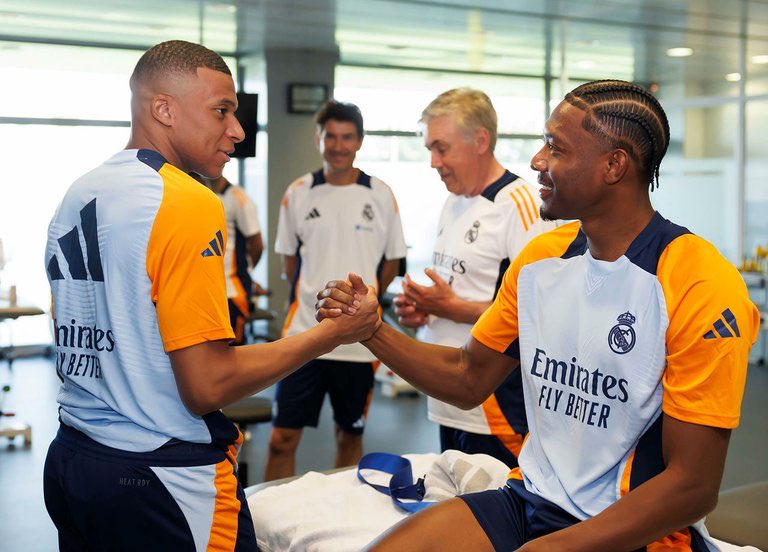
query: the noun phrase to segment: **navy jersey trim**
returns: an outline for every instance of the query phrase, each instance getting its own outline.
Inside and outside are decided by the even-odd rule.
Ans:
[[[236,277],[239,279],[246,293],[246,297],[250,300],[252,293],[252,281],[248,269],[248,249],[247,245],[248,241],[245,235],[237,228],[235,228],[235,247],[234,252]]]
[[[578,233],[567,249],[565,253],[560,258],[567,259],[583,255],[587,249],[587,241],[586,236],[580,228]]]
[[[629,485],[629,491],[633,490],[650,479],[661,473],[665,468],[662,451],[662,435],[663,415],[659,415],[657,419],[640,438],[634,452],[634,458],[632,464]]]
[[[648,224],[632,242],[624,255],[634,264],[651,274],[656,275],[660,256],[669,244],[675,239],[683,235],[691,234],[690,230],[669,221],[656,211]]]
[[[211,438],[211,445],[215,448],[223,451],[227,451],[230,445],[235,442],[239,434],[237,427],[219,410],[216,411],[203,415],[202,418],[209,431]]]
[[[159,153],[155,151],[146,149],[140,149],[137,153],[137,159],[155,170],[159,172],[163,165],[167,163],[167,160]]]
[[[516,369],[511,372],[499,386],[494,393],[494,395],[504,416],[509,424],[517,434],[524,435],[528,433],[527,418],[525,412],[525,407],[523,397],[522,370]]]
[[[366,187],[371,188],[371,176],[365,173],[361,170],[359,170],[359,174],[356,183],[358,184]]]
[[[481,196],[492,202],[494,201],[497,194],[502,189],[508,184],[518,179],[518,176],[508,170],[505,170],[501,177],[489,185],[482,191]]]
[[[310,187],[312,188],[319,185],[326,184],[323,170],[322,168],[312,173],[312,182]]]
[[[503,282],[503,278],[505,274],[511,263],[509,257],[501,260],[499,267],[498,275],[494,290],[493,299],[494,301]]]
[[[148,465],[163,467],[181,467],[214,464],[220,462],[226,458],[226,448],[219,448],[215,444],[193,443],[172,439],[157,449],[147,452],[136,452],[126,451],[107,446],[97,442],[78,430],[61,423],[56,437],[69,446],[81,452],[98,458],[113,459],[125,464]],[[236,428],[227,420],[232,427],[236,437]],[[234,437],[228,443],[234,442]]]
[[[519,340],[517,337],[507,348],[504,352],[504,354],[510,357],[515,359],[520,360],[520,349]]]
[[[312,179],[311,188],[327,183],[324,174],[323,170],[322,168],[312,173]],[[371,189],[371,176],[370,176],[361,170],[357,169],[359,173],[355,183]]]

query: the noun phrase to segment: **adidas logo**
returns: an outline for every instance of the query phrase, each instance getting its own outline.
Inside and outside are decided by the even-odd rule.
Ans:
[[[357,429],[361,429],[365,427],[365,416],[363,416],[353,423],[352,427]]]
[[[221,231],[217,231],[214,239],[209,242],[209,246],[201,252],[201,256],[203,257],[222,256],[224,250],[223,237]]]
[[[87,265],[83,254],[78,227],[74,227],[57,241],[68,267],[72,279],[86,281],[90,279],[95,282],[104,282],[104,277],[99,248],[96,211],[96,199],[92,199],[80,212],[80,220],[86,249]],[[58,256],[54,253],[47,265],[47,270],[51,280],[64,280],[65,276],[60,267]]]
[[[311,219],[318,218],[321,216],[317,208],[313,208],[307,215],[304,220],[309,220]]]
[[[707,332],[703,337],[705,339],[712,339],[723,338],[740,337],[740,332],[735,317],[729,308],[722,312],[722,318],[717,319],[713,324],[714,329]]]

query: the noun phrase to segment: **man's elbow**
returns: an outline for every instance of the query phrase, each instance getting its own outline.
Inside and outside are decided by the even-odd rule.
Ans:
[[[216,396],[211,388],[207,390],[201,390],[189,391],[185,393],[181,393],[181,399],[187,409],[196,416],[202,416],[220,409],[223,405],[221,397]]]
[[[457,402],[454,403],[457,407],[463,410],[471,410],[483,404],[488,398],[490,394],[484,390],[474,387],[468,387],[468,392],[462,395]]]

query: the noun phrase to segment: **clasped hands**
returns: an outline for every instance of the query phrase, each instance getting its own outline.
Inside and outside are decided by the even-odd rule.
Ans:
[[[379,313],[379,304],[374,286],[367,286],[359,275],[349,272],[347,280],[334,280],[327,283],[324,289],[317,293],[316,313],[315,317],[318,322],[334,325],[337,336],[343,344],[369,340],[376,332],[383,322]]]

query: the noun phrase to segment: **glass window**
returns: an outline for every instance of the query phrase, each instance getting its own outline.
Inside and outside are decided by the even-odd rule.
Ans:
[[[765,130],[768,126],[768,101],[755,101],[747,104],[746,121],[747,153],[746,168],[745,209],[745,226],[744,255],[751,257],[755,256],[756,247],[768,248],[768,184],[768,144],[765,139]]]
[[[666,108],[672,133],[669,150],[661,166],[660,188],[651,195],[652,202],[662,215],[676,223],[682,225],[711,242],[728,258],[735,263],[741,256],[737,248],[739,229],[735,223],[738,219],[738,172],[734,155],[737,124],[737,107],[735,103],[712,107],[696,108]]]
[[[36,125],[0,125],[0,149],[13,163],[5,163],[0,204],[0,236],[3,242],[7,264],[0,274],[0,285],[3,289],[16,284],[19,304],[32,305],[48,310],[50,303],[50,291],[44,267],[44,254],[49,222],[65,191],[74,180],[123,148],[128,140],[128,130],[124,128],[69,127]],[[49,317],[20,318],[13,323],[14,344],[43,343],[50,342]]]

